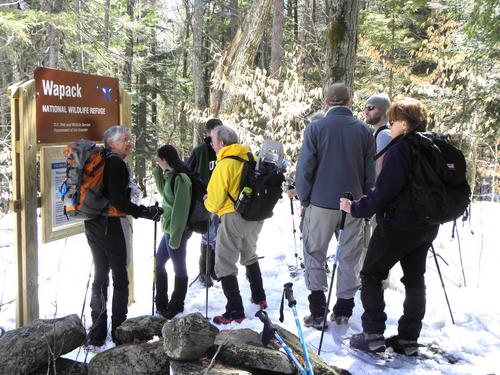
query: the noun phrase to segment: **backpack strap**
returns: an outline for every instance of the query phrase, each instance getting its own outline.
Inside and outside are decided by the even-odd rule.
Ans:
[[[383,155],[399,138],[403,136],[404,135],[401,135],[393,139],[380,151],[374,156],[374,161],[375,161]]]
[[[381,131],[388,129],[389,129],[387,125],[383,125],[379,127],[375,132],[374,137],[376,141],[377,137]]]
[[[229,156],[223,157],[232,159],[237,160],[244,163],[244,165],[242,173],[240,180],[240,184],[239,191],[240,193],[243,188],[244,188],[245,182],[247,180],[247,176],[250,170],[250,162],[253,162],[254,160],[253,154],[250,152],[247,153],[248,157],[248,161],[238,156],[231,155]],[[232,197],[228,191],[227,195],[234,205],[236,203],[236,199]],[[238,194],[239,197],[239,192]]]

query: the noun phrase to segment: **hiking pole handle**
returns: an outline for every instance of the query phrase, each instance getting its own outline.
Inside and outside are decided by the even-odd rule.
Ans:
[[[296,301],[293,294],[293,283],[289,282],[289,283],[284,284],[284,288],[285,298],[286,298],[288,302],[288,306],[291,308],[295,306],[296,306]]]
[[[342,211],[341,216],[341,220],[339,228],[341,230],[345,229],[344,228],[346,217],[346,212],[344,211]],[[345,192],[343,195],[343,197],[350,200],[351,202],[354,198],[351,192]]]
[[[293,198],[290,198],[290,205],[291,213],[292,217],[294,215],[294,211]]]
[[[265,310],[260,310],[255,313],[256,318],[257,316],[265,326],[268,329],[274,332],[276,332],[276,329],[270,320]]]

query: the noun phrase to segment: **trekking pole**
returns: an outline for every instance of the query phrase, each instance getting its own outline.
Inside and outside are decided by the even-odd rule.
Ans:
[[[442,286],[447,304],[451,318],[453,324],[455,324],[455,323],[451,308],[445,287],[444,281],[442,276],[440,268],[438,262],[434,247],[433,248],[433,244],[431,244],[431,250],[434,256],[435,262]]]
[[[91,278],[91,275],[94,263],[92,259],[91,266],[89,272],[88,278],[86,286],[84,299],[82,307],[80,319],[82,322],[83,324],[84,311],[85,309],[88,292],[89,287]]]
[[[464,269],[462,255],[461,248],[461,244],[459,236],[458,229],[456,224],[456,220],[454,220],[453,225],[452,234],[452,238],[454,238],[454,234],[456,233],[458,245],[459,255],[459,257],[461,265],[462,275],[463,275],[464,287],[466,287],[466,282]]]
[[[314,375],[314,373],[309,357],[301,326],[299,317],[297,312],[296,305],[296,301],[293,295],[293,283],[289,282],[289,283],[284,284],[284,290],[280,308],[280,316],[279,320],[283,323],[284,319],[283,310],[283,304],[284,300],[283,297],[287,299],[288,303],[288,306],[292,309],[300,340],[306,365],[308,369],[308,375]]]
[[[211,217],[209,217],[208,221],[207,242],[206,250],[205,275],[205,298],[206,302],[205,307],[205,317],[208,321],[208,293],[209,285],[210,269],[209,271],[210,265],[210,256],[209,251],[211,251],[210,248],[210,235]]]
[[[296,262],[296,271],[300,270],[299,269],[298,254],[297,249],[296,234],[296,230],[294,216],[294,211],[293,198],[290,198],[290,206],[292,218],[292,229],[294,244],[294,254]]]
[[[153,249],[153,275],[152,296],[152,314],[150,315],[154,316],[155,305],[156,277],[156,256],[157,236],[157,222],[158,221],[154,220],[154,228]],[[156,202],[154,206],[158,207],[158,202]]]
[[[268,344],[271,338],[274,337],[285,351],[288,356],[292,361],[302,375],[308,375],[300,363],[291,350],[277,332],[277,330],[272,323],[269,318],[265,310],[258,310],[255,315],[257,317],[264,323],[264,327],[262,335],[262,343],[265,348]]]
[[[341,215],[341,219],[339,229],[339,234],[336,253],[335,255],[330,284],[329,289],[328,295],[327,302],[323,318],[322,327],[322,333],[321,331],[320,341],[318,349],[318,355],[320,355],[324,334],[324,327],[326,323],[329,305],[330,303],[332,290],[333,288],[333,283],[338,261],[341,250],[342,239],[346,217],[346,212],[342,211]],[[348,199],[352,201],[354,196],[349,192],[345,192],[343,197]]]

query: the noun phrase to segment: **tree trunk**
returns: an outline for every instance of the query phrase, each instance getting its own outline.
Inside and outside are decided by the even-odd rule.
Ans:
[[[312,62],[311,55],[313,49],[309,48],[309,45],[312,38],[313,30],[313,5],[311,4],[311,0],[304,0],[303,10],[302,23],[299,34],[300,44],[303,49],[304,63],[306,70],[310,66]]]
[[[204,0],[194,0],[193,5],[193,16],[192,18],[193,34],[192,65],[192,73],[195,105],[198,110],[204,110],[206,107],[206,102],[204,94],[205,92],[203,76],[203,34],[204,20],[203,16],[204,6]],[[198,123],[195,121],[193,124],[193,148],[197,145],[202,138],[202,133]]]
[[[184,160],[185,153],[184,150],[187,143],[187,137],[188,125],[185,100],[188,100],[189,96],[189,93],[185,86],[183,86],[183,99],[179,105],[180,109],[179,120],[180,143],[183,147],[181,149],[181,158]],[[184,7],[186,14],[184,29],[184,42],[189,41],[191,26],[191,20],[190,7],[189,0],[184,0]],[[182,75],[183,79],[187,80],[188,76],[189,56],[190,57],[188,50],[186,49],[184,52],[183,56]]]
[[[390,69],[389,74],[389,97],[392,101],[393,97],[394,73],[394,67],[395,45],[395,17],[393,13],[391,23],[391,46],[389,58]]]
[[[53,362],[60,356],[70,352],[83,344],[85,340],[86,336],[85,330],[78,316],[74,314],[62,318],[54,319],[37,319],[24,327],[6,332],[0,339],[0,353],[2,353],[2,363],[0,371],[1,374],[28,374],[49,362]]]
[[[59,53],[61,45],[61,39],[62,35],[60,31],[50,22],[47,27],[47,34],[44,43],[44,51],[43,66],[47,67],[56,68],[58,67],[58,63]],[[51,1],[45,0],[42,5],[42,9],[49,13],[56,14],[61,12],[63,3],[63,0],[55,0]]]
[[[279,80],[282,62],[283,52],[283,39],[284,17],[284,0],[274,0],[273,21],[272,31],[271,54],[271,76]]]
[[[238,19],[239,13],[238,4],[238,0],[230,0],[230,20],[231,30],[230,39],[234,38],[235,35],[238,28]]]
[[[105,0],[104,17],[104,26],[103,24],[104,30],[104,44],[106,49],[110,48],[109,47],[109,25],[110,5],[110,0]]]
[[[133,32],[131,28],[128,28],[126,33],[127,35],[127,41],[125,49],[125,60],[124,73],[125,89],[130,92],[132,88],[132,78],[133,56],[133,47],[134,45]],[[127,14],[130,21],[134,20],[134,0],[127,0]]]
[[[80,56],[80,61],[79,59],[80,67],[80,72],[84,72],[84,54],[83,41],[83,37],[81,31],[82,24],[80,10],[80,0],[75,0],[75,11],[77,15],[78,23],[78,31],[77,33],[79,42]]]
[[[137,121],[135,125],[135,134],[136,138],[135,149],[135,162],[134,175],[142,191],[145,191],[145,187],[144,182],[146,167],[147,141],[147,100],[148,96],[147,89],[147,72],[144,68],[139,75],[138,99],[139,101],[137,107]]]
[[[223,82],[241,74],[246,67],[253,63],[261,41],[267,23],[273,0],[255,0],[251,5],[245,18],[229,45],[221,57],[213,75],[214,80]],[[232,92],[219,87],[212,87],[210,91],[210,113],[216,117],[220,112],[224,113],[229,112],[234,109],[237,104],[238,100]]]
[[[329,0],[329,23],[327,35],[327,72],[326,83],[343,82],[352,90],[354,77],[357,42],[357,31],[359,7],[359,0]]]

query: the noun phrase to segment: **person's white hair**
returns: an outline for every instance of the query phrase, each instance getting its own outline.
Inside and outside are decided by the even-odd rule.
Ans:
[[[130,132],[129,128],[122,125],[117,125],[107,129],[104,133],[103,138],[103,142],[105,147],[109,147],[108,141],[111,140],[116,143],[120,138],[122,134],[126,133],[130,133]]]
[[[238,136],[236,132],[231,128],[227,126],[222,125],[214,128],[213,132],[214,131],[218,140],[224,142],[222,143],[226,146],[233,144],[238,143]]]

